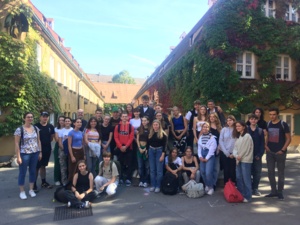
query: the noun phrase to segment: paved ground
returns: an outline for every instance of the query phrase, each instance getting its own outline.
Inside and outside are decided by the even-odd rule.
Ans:
[[[131,187],[120,187],[116,196],[109,198],[100,198],[93,205],[93,216],[75,219],[53,222],[54,212],[54,207],[64,205],[57,202],[53,202],[53,197],[54,189],[50,190],[41,189],[36,198],[29,198],[26,200],[19,200],[17,182],[18,168],[0,168],[0,180],[1,184],[0,188],[2,197],[0,203],[0,211],[1,215],[0,224],[12,224],[16,225],[33,224],[129,224],[181,224],[198,224],[205,225],[228,224],[233,225],[237,224],[250,225],[260,224],[269,225],[274,225],[278,224],[293,225],[299,224],[300,218],[300,196],[299,192],[300,180],[300,154],[289,154],[287,161],[286,172],[285,201],[281,201],[259,197],[254,198],[252,203],[229,204],[224,199],[222,190],[220,187],[213,196],[205,196],[199,199],[190,199],[184,195],[168,196],[161,194],[149,193],[149,189],[145,188]],[[266,168],[264,163],[263,176],[260,187],[260,191],[264,194],[270,193],[266,173]],[[53,178],[53,164],[50,164],[47,175],[50,182]]]

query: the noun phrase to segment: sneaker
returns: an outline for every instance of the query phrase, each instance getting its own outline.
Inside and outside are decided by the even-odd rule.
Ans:
[[[270,197],[268,198],[274,197],[278,197],[278,194],[276,193],[271,193],[267,195],[264,196],[266,197]]]
[[[25,191],[22,191],[22,193],[21,191],[19,195],[20,199],[24,200],[28,198],[27,197]]]
[[[160,188],[155,188],[154,192],[157,193],[161,192],[160,191]]]
[[[67,207],[70,208],[71,206],[71,204],[70,200],[67,204]]]
[[[123,179],[120,179],[119,182],[120,185],[124,184],[124,183]]]
[[[90,202],[89,201],[85,201],[85,205],[84,208],[90,208]]]
[[[147,182],[144,182],[143,185],[144,188],[147,188],[148,186]]]
[[[257,190],[259,189],[255,189],[252,191],[252,195],[259,196],[261,196],[261,193]]]
[[[41,184],[42,189],[43,188],[52,189],[53,187],[53,186],[46,182],[45,182]]]
[[[278,193],[278,199],[280,200],[284,200],[284,197],[282,193]]]
[[[205,188],[205,193],[207,193],[210,189],[207,185]]]
[[[208,195],[212,195],[214,193],[214,189],[212,188],[208,190],[210,191],[207,192]]]
[[[154,192],[155,191],[155,187],[151,187],[150,190],[150,192]]]
[[[35,197],[36,197],[36,195],[34,191],[33,190],[29,190],[29,194],[32,198]]]
[[[139,187],[144,187],[144,186],[143,182],[139,182]]]
[[[55,184],[55,186],[61,186],[61,182],[60,181],[56,181]]]
[[[131,186],[131,181],[127,180],[125,182],[126,186]]]
[[[244,198],[243,201],[243,203],[248,203],[249,201],[248,200]]]

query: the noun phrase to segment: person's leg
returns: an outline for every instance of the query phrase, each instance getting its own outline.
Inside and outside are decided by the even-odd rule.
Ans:
[[[150,176],[151,186],[154,187],[156,186],[156,150],[155,150],[150,147],[149,152],[149,160],[150,172]]]
[[[94,180],[95,186],[97,191],[100,191],[100,189],[104,184],[108,182],[108,179],[107,179],[102,176],[99,176],[98,174]]]
[[[30,154],[25,154],[21,153],[20,155],[22,160],[22,162],[23,163],[19,164],[19,170],[18,183],[20,190],[20,192],[23,192],[24,190],[25,179],[27,171],[27,168],[29,164],[30,158]],[[35,181],[35,176],[34,179]]]
[[[126,179],[130,181],[131,181],[132,177],[133,169],[134,169],[133,165],[134,167],[133,158],[133,150],[130,150],[128,149],[125,154],[125,158],[126,174]]]
[[[184,181],[184,185],[185,184],[189,182],[189,177],[188,177],[186,172],[183,172],[182,175]]]
[[[269,181],[271,188],[271,193],[273,194],[277,194],[276,182],[275,175],[275,162],[276,164],[275,154],[271,152],[267,152],[266,158],[267,160],[268,176]]]
[[[140,182],[144,183],[145,181],[146,183],[145,178],[145,167],[143,158],[138,155],[137,156],[138,165],[138,169],[140,180],[139,178]]]
[[[236,159],[234,158],[228,158],[229,164],[229,178],[230,178],[232,182],[236,183],[237,182],[236,179]]]
[[[160,162],[160,158],[162,154],[162,149],[156,149],[156,169],[157,173],[156,188],[160,188],[162,179],[163,179],[163,162],[164,161]]]
[[[61,182],[61,174],[60,170],[59,153],[59,147],[57,142],[56,141],[55,147],[53,152],[54,156],[54,182],[57,184]]]
[[[92,158],[90,154],[90,150],[88,146],[84,146],[83,148],[86,156],[87,170],[92,172]]]
[[[197,169],[196,174],[195,180],[198,184],[200,181],[200,171],[198,170]]]
[[[68,200],[71,204],[72,207],[78,207],[82,205],[82,202],[76,198],[76,197],[72,191],[70,190],[65,190],[65,195]]]
[[[228,182],[230,175],[229,177],[230,166],[229,161],[225,154],[222,151],[221,154],[221,159],[223,166],[223,171],[224,181],[224,185]]]
[[[258,160],[254,159],[252,166],[252,190],[257,192],[258,190],[259,183],[261,178],[262,162],[262,160],[260,159]]]
[[[96,200],[97,195],[95,191],[93,191],[89,193],[80,201],[84,202],[87,201],[92,202],[95,198]]]
[[[215,158],[213,155],[206,163],[205,171],[206,183],[207,181],[206,186],[208,186],[209,188],[213,188],[214,182],[213,176],[214,174],[214,170]]]
[[[282,193],[283,189],[284,191],[284,186],[285,174],[284,174],[286,158],[286,153],[280,155],[276,155],[277,159],[277,163],[278,179],[278,193]]]
[[[42,183],[42,185],[40,186],[48,188],[52,188],[52,186],[47,183],[46,178],[46,168],[48,165],[49,159],[50,161],[51,151],[52,151],[51,146],[48,148],[44,148],[42,152],[41,166],[39,172],[40,170],[40,176]]]
[[[68,178],[67,173],[68,173],[67,160],[67,156],[62,149],[59,149],[59,160],[60,166],[61,180],[63,185],[65,186],[68,182]]]
[[[200,162],[200,173],[203,180],[205,186],[207,186],[206,175],[206,162]]]
[[[243,187],[243,193],[242,193],[244,197],[245,198],[249,201],[251,201],[252,196],[251,179],[251,163],[244,163],[240,162],[241,166],[242,173]]]
[[[145,178],[144,185],[145,183],[148,184],[150,183],[150,177],[149,179],[150,173],[149,158],[148,158],[144,160],[144,170],[145,174],[144,175]]]
[[[34,153],[30,154],[30,157],[28,165],[29,167],[29,182],[30,190],[33,190],[34,183],[36,178],[36,167],[38,162],[39,152]]]
[[[214,164],[213,173],[213,184],[215,188],[218,180],[220,168],[220,154],[219,154],[215,156]]]
[[[236,184],[237,188],[243,196],[244,190],[242,173],[241,163],[240,162],[237,166],[236,164]]]

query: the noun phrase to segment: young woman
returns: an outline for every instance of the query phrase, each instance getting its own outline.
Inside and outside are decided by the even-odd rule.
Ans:
[[[239,121],[235,123],[234,135],[237,139],[234,146],[233,154],[236,160],[236,173],[237,187],[239,191],[240,191],[244,198],[244,202],[250,202],[252,197],[251,174],[251,169],[253,161],[253,142],[252,137],[248,133],[247,125],[243,121]]]
[[[215,190],[218,179],[220,168],[220,156],[219,139],[220,133],[222,129],[221,123],[219,119],[218,114],[215,112],[211,113],[210,113],[208,118],[210,126],[210,133],[216,137],[217,144],[218,146],[217,150],[215,154],[214,173],[214,178],[213,176],[214,184],[214,188]]]
[[[193,124],[193,132],[195,139],[195,140],[198,144],[199,135],[201,131],[202,125],[208,120],[207,107],[203,105],[201,105],[199,109],[199,112],[197,116],[198,117],[194,117]]]
[[[95,167],[101,156],[101,135],[100,126],[96,118],[95,117],[91,117],[88,122],[85,130],[84,139],[85,142],[88,147],[88,157],[86,158],[88,169],[93,175],[94,176],[96,176]]]
[[[133,157],[132,164],[133,162],[132,168],[135,174],[139,173],[138,172],[138,161],[137,157],[138,147],[136,137],[137,139],[137,131],[140,126],[141,126],[140,109],[141,108],[137,107],[133,109],[133,112],[134,118],[131,118],[129,122],[133,127],[134,129],[134,139],[132,143],[133,151]]]
[[[65,117],[64,122],[64,127],[59,134],[59,161],[60,165],[61,181],[64,187],[65,186],[68,184],[68,135],[71,130],[73,130],[72,126],[71,128],[72,121],[70,117]]]
[[[103,160],[99,165],[99,174],[95,179],[95,181],[96,191],[102,193],[106,187],[106,192],[109,196],[115,194],[119,181],[119,173],[116,164],[112,161],[111,160],[111,153],[109,152],[104,152],[103,155]]]
[[[126,105],[126,111],[128,115],[128,121],[130,121],[130,119],[134,118],[133,107],[133,105],[129,103],[129,104]]]
[[[55,145],[53,153],[54,155],[54,181],[56,186],[62,185],[61,184],[61,174],[60,170],[59,155],[59,139],[60,133],[64,127],[64,123],[65,117],[63,116],[59,116],[58,119],[57,125],[55,129]]]
[[[137,153],[138,169],[140,178],[139,187],[146,187],[148,186],[149,178],[149,166],[148,155],[147,148],[146,150],[149,134],[149,118],[145,115],[142,119],[142,125],[138,128],[137,135],[137,139],[136,137],[138,149]]]
[[[213,174],[214,170],[215,152],[217,148],[217,144],[216,137],[212,135],[209,131],[210,131],[210,127],[208,122],[204,122],[202,126],[201,131],[202,131],[198,141],[198,155],[200,162],[200,172],[205,184],[205,190],[208,195],[212,195],[214,193],[214,189],[213,184],[214,186]]]
[[[17,163],[19,164],[19,168],[18,183],[20,191],[19,197],[23,200],[27,198],[24,188],[26,172],[29,166],[29,195],[33,197],[37,196],[33,190],[34,183],[36,179],[36,168],[38,161],[42,158],[41,149],[41,145],[39,137],[39,132],[38,128],[32,125],[33,119],[33,114],[30,112],[26,112],[23,117],[24,123],[21,127],[17,128],[14,134],[15,138],[15,150],[17,158]]]
[[[109,114],[106,114],[103,119],[103,123],[101,125],[101,134],[102,140],[101,144],[102,150],[102,156],[104,152],[111,152],[110,145],[111,142],[113,137],[113,128],[111,124],[110,125],[110,120],[111,118]]]
[[[198,184],[200,181],[200,174],[198,161],[196,157],[194,156],[193,155],[192,148],[189,146],[188,146],[185,151],[185,155],[181,158],[182,162],[182,170],[183,170],[182,174],[184,182],[184,184],[188,183],[189,180],[195,180]]]
[[[167,136],[163,130],[161,126],[161,124],[158,120],[154,120],[151,127],[147,144],[148,154],[149,155],[150,173],[151,186],[150,191],[156,193],[160,192],[160,187],[163,175],[163,163],[165,155],[165,149],[167,138]]]
[[[69,181],[72,181],[73,177],[73,175],[76,169],[76,165],[79,160],[84,160],[86,159],[85,152],[83,148],[83,134],[80,130],[80,129],[82,125],[82,120],[78,117],[74,122],[74,129],[69,132],[68,137],[68,148],[69,152],[68,163]]]
[[[265,135],[267,135],[267,123],[264,119],[264,110],[261,108],[258,107],[254,109],[252,113],[256,115],[258,118],[257,126],[262,129],[263,129]],[[250,121],[247,121],[246,125],[250,126]]]
[[[168,156],[166,157],[165,158],[165,165],[166,171],[173,174],[177,177],[180,189],[183,184],[182,177],[182,162],[180,158],[179,156],[178,158],[178,150],[177,148],[173,148],[170,152]]]
[[[162,129],[163,129],[168,137],[169,134],[169,129],[168,125],[163,117],[163,114],[161,112],[157,112],[155,115],[155,118],[161,122]]]
[[[234,124],[236,120],[234,116],[230,115],[227,118],[227,126],[222,129],[220,135],[219,142],[221,153],[221,159],[223,167],[224,177],[224,184],[226,184],[227,183],[230,178],[233,183],[237,182],[236,181],[236,163],[233,155],[232,154],[236,138],[233,136]]]
[[[96,198],[96,194],[93,190],[93,181],[94,181],[92,173],[91,173],[87,170],[87,166],[84,160],[79,160],[77,163],[76,168],[75,175],[74,173],[71,190],[66,190],[65,193],[66,197],[68,200],[68,207],[85,208],[89,208],[92,201]]]
[[[183,154],[185,150],[186,146],[186,135],[188,127],[186,121],[180,113],[178,107],[174,106],[172,110],[173,112],[173,117],[170,124],[171,126],[171,131],[173,135],[174,139],[174,141],[173,146],[177,148],[179,150],[179,154]]]

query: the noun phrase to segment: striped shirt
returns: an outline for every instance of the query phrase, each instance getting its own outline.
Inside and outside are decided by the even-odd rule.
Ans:
[[[98,142],[99,140],[99,132],[98,134],[97,130],[93,129],[91,130],[87,129],[86,131],[87,137],[89,142]]]
[[[211,135],[210,133],[206,134],[203,134],[201,140],[202,140],[202,144],[205,145],[208,141],[210,139]]]

